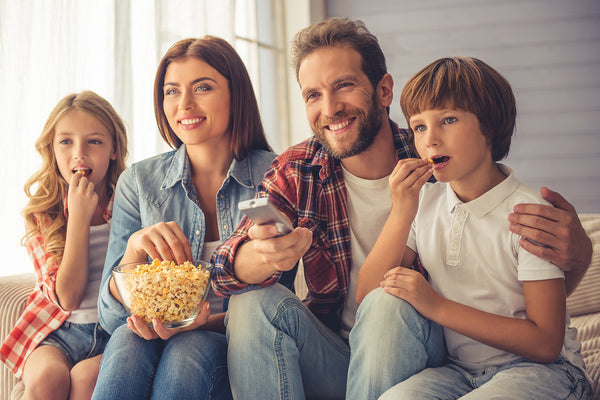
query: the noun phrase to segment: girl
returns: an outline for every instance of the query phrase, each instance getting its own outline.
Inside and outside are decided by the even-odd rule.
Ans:
[[[203,311],[193,324],[184,328],[167,329],[157,320],[150,329],[137,315],[130,317],[120,302],[111,273],[113,266],[130,262],[147,262],[149,257],[181,262],[197,259],[210,260],[216,247],[229,236],[242,216],[237,207],[238,202],[255,196],[256,188],[275,155],[271,151],[264,134],[257,103],[246,68],[235,50],[223,39],[207,36],[199,39],[185,39],[174,44],[166,53],[159,64],[154,87],[154,108],[161,136],[174,150],[134,164],[120,177],[116,190],[113,222],[99,300],[100,322],[111,334],[102,362],[93,399],[168,399],[230,399],[232,395],[229,387],[223,301],[211,293]]]
[[[574,330],[569,327],[563,271],[556,266],[529,253],[519,245],[519,236],[510,232],[505,224],[507,217],[517,203],[544,203],[537,192],[521,184],[509,168],[499,163],[508,153],[516,119],[515,99],[509,84],[498,72],[479,59],[455,57],[437,60],[412,77],[403,89],[401,104],[418,152],[424,159],[407,159],[399,161],[389,179],[392,198],[392,210],[376,243],[359,273],[358,301],[377,286],[409,303],[423,316],[443,326],[449,355],[444,366],[426,369],[387,391],[380,399],[414,398],[419,399],[457,398],[472,399],[507,398],[532,399],[587,399],[590,391]],[[419,272],[406,268],[415,261],[417,254],[429,274],[429,281]],[[438,183],[426,183],[433,173]]]
[[[105,99],[90,91],[65,96],[53,109],[36,144],[36,149],[42,157],[43,167],[30,177],[24,187],[29,200],[23,212],[26,223],[26,232],[23,241],[33,261],[37,278],[37,284],[19,321],[0,349],[0,358],[25,385],[24,399],[90,399],[96,379],[101,355],[109,336],[98,324],[97,295],[107,247],[114,186],[120,173],[124,170],[127,153],[127,140],[125,126],[113,108]]]

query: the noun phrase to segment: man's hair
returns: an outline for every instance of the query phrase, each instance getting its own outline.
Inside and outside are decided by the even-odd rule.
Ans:
[[[361,57],[361,68],[375,89],[378,83],[387,72],[385,57],[376,37],[370,33],[363,22],[359,20],[351,20],[347,18],[330,18],[305,28],[297,33],[292,43],[292,64],[295,68],[297,81],[300,66],[303,60],[314,51],[321,48],[334,47],[350,47],[359,53]]]
[[[409,79],[403,89],[400,101],[401,107],[410,129],[409,119],[414,115],[431,109],[454,108],[475,114],[478,119],[481,131],[491,146],[492,159],[496,161],[500,160],[508,154],[513,133],[515,128],[516,112],[516,103],[510,84],[500,73],[479,59],[467,57],[441,58],[430,64]]]

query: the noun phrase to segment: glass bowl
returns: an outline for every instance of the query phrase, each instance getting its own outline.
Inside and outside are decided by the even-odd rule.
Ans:
[[[210,262],[199,260],[178,265],[174,262],[155,260],[151,264],[131,263],[119,265],[113,268],[113,277],[123,305],[131,315],[138,315],[152,328],[152,318],[157,318],[167,328],[182,327],[191,324],[199,313],[208,293],[210,286],[210,273],[213,266]]]

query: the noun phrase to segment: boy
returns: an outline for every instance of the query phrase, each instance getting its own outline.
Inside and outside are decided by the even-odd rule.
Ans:
[[[428,368],[385,392],[382,398],[457,398],[469,394],[481,399],[501,395],[522,399],[583,398],[590,396],[575,330],[569,329],[565,301],[564,274],[558,267],[529,253],[519,246],[520,237],[508,231],[504,222],[516,203],[545,203],[537,193],[519,183],[509,168],[496,162],[507,156],[516,118],[515,99],[509,84],[499,73],[478,59],[457,57],[437,60],[413,76],[402,90],[401,104],[418,152],[423,159],[400,159],[389,179],[392,201],[392,210],[376,243],[359,272],[357,294],[358,303],[373,289],[380,286],[388,293],[405,300],[424,316],[443,326],[448,352],[447,364],[436,368]],[[411,266],[417,255],[429,273],[429,281],[416,271],[399,266]],[[438,183],[426,183],[433,173]]]

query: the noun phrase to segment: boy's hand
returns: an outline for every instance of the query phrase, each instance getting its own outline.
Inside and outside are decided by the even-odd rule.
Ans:
[[[72,175],[69,185],[67,201],[69,217],[90,223],[98,205],[98,196],[94,189],[95,187],[94,183],[84,176],[78,173]]]
[[[384,275],[384,279],[380,285],[386,292],[407,301],[420,313],[427,318],[430,318],[433,314],[438,303],[442,298],[433,288],[421,273],[404,267],[397,267],[390,270]]]
[[[418,208],[419,194],[420,190],[433,174],[433,171],[429,163],[425,160],[412,158],[399,160],[389,177],[389,182],[392,199],[392,212],[399,211],[405,213],[409,212],[411,216],[415,216]]]

